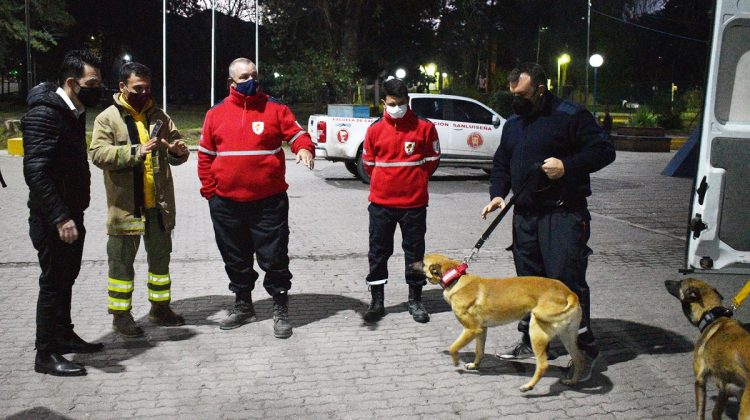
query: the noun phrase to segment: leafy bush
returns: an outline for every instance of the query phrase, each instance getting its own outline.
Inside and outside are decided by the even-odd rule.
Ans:
[[[641,106],[631,115],[630,120],[630,125],[638,127],[656,127],[658,122],[658,115],[652,112],[650,108],[645,106]]]
[[[493,109],[504,118],[507,118],[514,113],[513,112],[511,104],[512,104],[512,94],[508,91],[498,91],[489,95],[488,100],[486,104]]]

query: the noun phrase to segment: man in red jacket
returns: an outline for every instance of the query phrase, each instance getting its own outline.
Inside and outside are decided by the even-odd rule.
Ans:
[[[313,170],[314,146],[309,135],[299,125],[290,109],[259,91],[256,66],[247,58],[238,58],[229,65],[230,94],[225,100],[208,111],[203,125],[199,151],[198,174],[202,184],[201,193],[208,201],[216,239],[230,282],[229,289],[236,294],[235,304],[228,317],[219,323],[222,330],[233,329],[256,319],[250,293],[259,275],[253,268],[253,253],[257,255],[259,267],[265,271],[264,288],[273,298],[274,335],[278,338],[286,338],[292,335],[292,327],[288,320],[288,296],[292,275],[289,270],[288,245],[289,234],[287,185],[285,181],[285,154],[281,143],[287,141],[298,162],[302,161],[309,169]]]
[[[422,260],[425,252],[426,210],[428,203],[428,180],[439,164],[440,150],[437,132],[432,122],[417,117],[408,105],[409,99],[406,84],[397,78],[384,82],[383,88],[386,96],[383,102],[385,110],[384,116],[376,121],[369,127],[364,140],[363,157],[367,171],[371,178],[369,201],[369,273],[366,280],[371,292],[372,300],[364,316],[365,322],[376,322],[385,315],[384,302],[384,287],[388,279],[387,262],[393,251],[393,237],[396,225],[400,227],[403,239],[402,246],[405,256],[405,278],[410,290],[408,308],[415,321],[425,323],[429,321],[429,316],[421,301],[422,288],[426,282],[423,276],[415,274],[409,268],[412,263]]]

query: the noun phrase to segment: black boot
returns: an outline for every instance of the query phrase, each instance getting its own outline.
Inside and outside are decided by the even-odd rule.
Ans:
[[[415,321],[420,323],[424,323],[429,322],[430,318],[429,314],[424,307],[421,301],[422,287],[421,285],[409,285],[409,299],[408,308],[409,312],[413,317]]]
[[[374,285],[370,286],[370,290],[372,298],[369,306],[363,317],[364,321],[370,323],[377,322],[385,315],[384,300],[384,284],[379,285]]]
[[[288,317],[288,293],[281,293],[273,297],[274,302],[273,304],[274,336],[277,338],[287,338],[291,336],[293,332],[292,330],[292,326],[289,322]]]
[[[88,374],[83,366],[65,359],[60,353],[38,351],[35,360],[35,371],[39,373],[44,373],[56,376],[82,376]]]
[[[237,328],[245,324],[256,320],[256,315],[252,301],[251,295],[248,291],[247,293],[238,293],[235,298],[235,303],[232,309],[230,309],[228,316],[219,323],[219,328],[222,330],[229,330]]]

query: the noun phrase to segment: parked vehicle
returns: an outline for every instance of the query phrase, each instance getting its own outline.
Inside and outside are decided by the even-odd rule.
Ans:
[[[487,171],[491,169],[493,156],[499,145],[503,126],[505,119],[487,106],[473,99],[459,96],[432,94],[414,94],[409,95],[411,108],[419,117],[429,119],[435,125],[439,137],[441,152],[441,166],[477,168]],[[332,161],[342,161],[350,172],[360,178],[364,183],[369,183],[369,177],[366,172],[361,158],[363,141],[367,129],[377,118],[340,117],[316,114],[310,116],[308,122],[308,130],[316,144],[316,156]]]
[[[719,0],[716,4],[712,42],[707,78],[699,152],[698,167],[691,199],[690,224],[686,256],[686,271],[696,271],[736,273],[750,273],[750,218],[747,211],[750,206],[750,183],[746,180],[750,172],[750,98],[747,94],[750,89],[750,38],[747,31],[750,26],[750,12],[743,2]]]

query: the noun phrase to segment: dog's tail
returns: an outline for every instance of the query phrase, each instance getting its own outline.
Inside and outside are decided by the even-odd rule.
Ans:
[[[577,310],[580,311],[579,299],[575,293],[569,293],[566,297],[566,304],[560,311],[551,313],[547,311],[543,314],[538,313],[534,313],[535,317],[542,320],[546,322],[555,323],[569,320],[571,312],[573,312]]]

